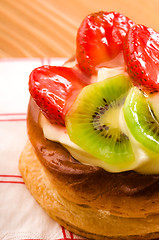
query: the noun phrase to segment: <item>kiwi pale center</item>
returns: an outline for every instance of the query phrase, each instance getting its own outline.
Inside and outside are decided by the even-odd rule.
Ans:
[[[92,117],[93,117],[93,119],[94,127],[99,128],[99,126],[104,126],[104,129],[106,124],[107,126],[106,130],[107,129],[111,127],[112,128],[119,128],[119,113],[121,109],[121,101],[120,99],[118,103],[115,101],[114,101],[108,104],[104,97],[103,101],[105,102],[105,105],[97,108],[95,112]]]
[[[112,128],[118,128],[119,130],[119,113],[121,109],[121,107],[119,106],[111,106],[108,111],[104,111],[106,112],[101,116],[100,120],[100,124],[102,125],[106,124],[108,126]]]
[[[119,115],[121,108],[122,103],[123,105],[123,99],[124,98],[113,101],[112,102],[108,104],[105,98],[103,98],[104,104],[103,106],[97,108],[92,117],[93,117],[93,121],[92,121],[94,128],[94,130],[98,131],[102,135],[106,138],[112,138],[116,141],[115,142],[121,141],[120,142],[124,140],[123,137],[127,139],[129,138],[123,134],[120,129],[119,120]]]

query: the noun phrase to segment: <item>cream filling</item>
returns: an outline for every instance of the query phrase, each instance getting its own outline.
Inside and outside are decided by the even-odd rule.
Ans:
[[[44,136],[49,140],[61,143],[70,153],[74,158],[81,162],[85,164],[90,165],[101,167],[107,171],[112,172],[120,172],[124,171],[133,170],[143,174],[159,174],[159,155],[150,152],[146,149],[138,142],[135,139],[131,134],[127,126],[124,118],[122,109],[120,109],[119,118],[119,125],[121,129],[129,138],[131,142],[133,151],[135,156],[135,161],[131,165],[121,168],[114,165],[110,165],[99,159],[98,159],[71,141],[68,135],[65,127],[63,127],[51,124],[44,116],[41,112],[39,118],[39,123],[43,130]],[[124,73],[124,67],[117,67],[115,68],[103,68],[99,69],[97,78],[92,78],[92,82],[101,81],[109,77]],[[159,107],[157,107],[156,102],[159,102],[159,94],[156,94],[156,96],[150,99],[151,103],[150,103],[155,111],[155,115],[159,114]]]
[[[100,68],[98,71],[97,78],[94,78],[94,82],[97,81],[97,82],[102,81],[110,77],[113,77],[117,75],[123,74],[127,74],[128,73],[124,72],[124,66],[119,66],[121,67],[109,68]]]

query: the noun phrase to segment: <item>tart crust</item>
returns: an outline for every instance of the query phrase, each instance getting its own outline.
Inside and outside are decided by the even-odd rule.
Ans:
[[[73,232],[78,235],[92,239],[98,239],[103,240],[112,239],[116,240],[123,239],[136,240],[143,239],[145,240],[150,239],[154,239],[159,237],[159,214],[155,214],[144,218],[130,218],[114,216],[109,212],[102,209],[93,207],[90,205],[77,204],[65,198],[59,194],[57,187],[53,187],[49,177],[50,173],[40,162],[35,153],[29,141],[28,141],[20,157],[19,168],[25,183],[27,187],[36,200],[41,206],[50,216],[52,218],[67,229]]]

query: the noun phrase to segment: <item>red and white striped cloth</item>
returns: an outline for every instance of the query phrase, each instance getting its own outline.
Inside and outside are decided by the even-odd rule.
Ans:
[[[8,59],[0,60],[0,240],[27,240],[31,239],[46,240],[78,240],[82,239],[69,232],[52,220],[41,208],[33,198],[26,188],[22,178],[18,169],[18,163],[20,154],[25,144],[27,138],[26,133],[26,111],[29,98],[28,85],[29,74],[34,68],[45,64],[58,65],[63,65],[64,59]]]

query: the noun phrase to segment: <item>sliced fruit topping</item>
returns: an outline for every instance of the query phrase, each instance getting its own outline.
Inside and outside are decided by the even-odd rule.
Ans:
[[[124,101],[130,87],[130,80],[124,75],[118,75],[118,76],[99,82],[89,85],[82,89],[76,100],[66,115],[66,126],[70,139],[75,143],[82,148],[87,152],[91,154],[97,158],[102,160],[106,163],[119,168],[117,169],[124,169],[133,163],[134,157],[131,146],[128,136],[124,134],[121,130],[119,124],[119,113]]]
[[[148,99],[138,88],[134,87],[133,87],[130,92],[127,98],[126,99],[123,109],[125,120],[130,131],[134,138],[145,147],[150,150],[156,153],[159,153],[159,124],[158,120],[154,114],[153,110],[149,104]]]
[[[148,93],[151,93],[159,91],[159,33],[155,32],[153,29],[146,27],[142,25],[135,25],[129,30],[124,42],[124,49],[123,47],[125,62],[127,66],[127,71],[133,81],[133,84],[144,91]]]
[[[96,74],[96,66],[109,60],[117,56],[122,50],[123,44],[123,40],[128,30],[134,23],[128,18],[119,13],[113,12],[109,12],[111,13],[101,11],[101,12],[94,13],[89,15],[84,19],[79,28],[77,33],[76,48],[76,56],[79,66],[87,75]]]
[[[64,67],[58,66],[60,67],[52,66],[43,66],[38,68],[34,69],[30,75],[29,82],[29,90],[31,95],[40,109],[47,118],[53,123],[60,125],[65,125],[64,119],[66,113],[68,109],[75,99],[81,90],[86,84],[82,81],[84,76],[78,73],[75,69]]]

